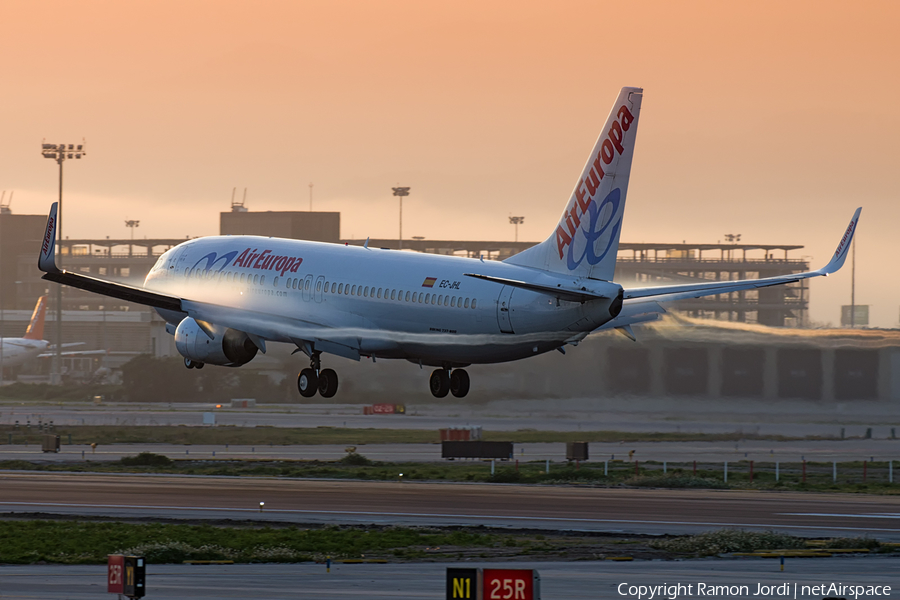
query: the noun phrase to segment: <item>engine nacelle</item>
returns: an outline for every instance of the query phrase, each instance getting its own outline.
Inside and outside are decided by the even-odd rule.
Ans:
[[[183,356],[193,361],[225,366],[240,366],[247,363],[257,355],[258,348],[244,332],[228,328],[210,327],[214,336],[210,337],[192,317],[186,317],[178,325],[175,330],[175,343],[177,351]]]

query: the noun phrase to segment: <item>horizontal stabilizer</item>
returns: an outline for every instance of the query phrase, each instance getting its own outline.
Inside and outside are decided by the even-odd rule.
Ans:
[[[609,299],[610,296],[590,291],[585,288],[578,289],[563,288],[559,285],[555,287],[550,285],[546,285],[529,282],[485,275],[470,273],[465,273],[464,276],[490,281],[495,283],[517,287],[554,296],[562,300],[577,302],[583,302],[591,300],[604,299]]]

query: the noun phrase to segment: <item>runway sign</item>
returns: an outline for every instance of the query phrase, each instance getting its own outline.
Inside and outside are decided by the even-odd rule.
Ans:
[[[108,592],[110,593],[123,594],[124,559],[124,555],[108,555]]]
[[[540,579],[537,571],[528,569],[483,569],[483,600],[540,600]]]
[[[145,594],[145,561],[144,557],[130,556],[123,556],[124,569],[123,594],[131,598],[142,598]]]
[[[537,570],[525,569],[512,569],[448,568],[446,579],[446,600],[540,600],[540,578]]]
[[[473,568],[448,568],[446,579],[446,596],[447,600],[483,600],[481,581],[481,569]]]

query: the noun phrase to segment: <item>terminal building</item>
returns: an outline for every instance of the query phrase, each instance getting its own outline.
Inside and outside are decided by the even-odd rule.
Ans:
[[[809,270],[808,261],[792,255],[803,248],[798,245],[748,244],[622,243],[619,250],[616,280],[626,285],[648,285],[652,283],[742,279],[790,274]],[[84,342],[83,349],[109,350],[104,363],[112,369],[141,352],[159,356],[176,356],[174,344],[156,313],[144,307],[69,288],[63,291],[63,343]],[[0,330],[3,336],[21,337],[38,296],[51,292],[45,338],[56,343],[55,311],[56,293],[41,277],[35,263],[46,223],[45,215],[15,215],[7,209],[0,216]],[[800,329],[808,325],[809,289],[806,282],[685,301],[675,304],[675,312],[688,317]],[[185,239],[66,239],[58,246],[63,267],[94,276],[139,284],[162,253]],[[231,211],[220,213],[220,232],[225,235],[251,234],[360,245],[366,240],[340,239],[340,212],[252,211],[233,203]],[[651,351],[651,346],[627,346],[599,363],[613,366],[606,385],[612,393],[637,393],[635,386],[648,386],[649,393],[669,393],[666,376],[652,369],[695,355],[690,352],[668,355],[662,343],[642,360],[639,354]],[[502,260],[527,248],[533,242],[434,240],[417,239],[403,240],[403,250]],[[764,375],[763,397],[773,397],[771,365],[782,365],[782,355],[756,349],[743,357]],[[729,367],[738,355],[723,351],[707,355],[706,379]],[[825,353],[818,358],[796,359],[818,362],[822,374],[845,363],[842,353]],[[706,392],[727,394],[732,384],[724,374],[720,383],[707,383]],[[393,249],[400,248],[397,239],[372,239],[369,246]],[[821,383],[822,397],[840,397],[839,386]],[[878,379],[876,397],[884,397],[890,386]],[[881,379],[889,370],[887,359],[878,358]],[[650,372],[635,372],[631,384],[627,374],[647,363]],[[671,367],[678,373],[689,367]]]

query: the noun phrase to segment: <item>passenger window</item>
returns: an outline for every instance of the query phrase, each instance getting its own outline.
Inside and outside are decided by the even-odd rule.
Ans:
[[[473,298],[471,304],[471,308],[474,309],[476,308],[476,299]]]
[[[260,285],[265,285],[265,275],[264,275],[260,277]]]
[[[456,297],[452,297],[451,300],[451,307],[455,307],[456,305]]]
[[[342,294],[343,292],[343,285],[342,283],[338,285],[338,294]]]
[[[351,295],[356,295],[356,285],[353,285],[351,291]]]
[[[259,282],[259,277],[258,275],[254,275],[253,277],[253,281],[254,285],[257,285]]]
[[[382,288],[378,288],[377,294],[377,298],[380,299],[382,298]]]
[[[368,297],[368,293],[369,289],[366,285],[363,289],[363,295],[364,297]]]
[[[324,285],[324,292],[327,293],[328,291],[329,286],[329,282],[326,281]]]
[[[391,290],[390,300],[395,300],[396,298],[396,292],[395,290]]]
[[[334,282],[332,282],[331,287],[331,293],[335,293],[336,289],[336,285],[338,285]]]
[[[245,283],[245,280],[246,274],[242,273],[240,277],[240,283]]]
[[[424,294],[423,293],[419,293],[418,296],[418,303],[423,303],[424,298]]]
[[[311,286],[312,279],[310,278],[311,279],[307,279],[305,283],[305,290],[308,291],[310,290]]]
[[[464,306],[465,308],[469,308],[469,303],[470,301],[467,297],[465,300],[465,304]]]
[[[437,304],[439,306],[443,304],[443,297],[442,295],[438,295]]]
[[[320,292],[322,289],[322,283],[321,281],[317,281],[316,288],[316,292]]]
[[[410,301],[410,292],[407,291],[405,295],[405,301],[408,302]]]

